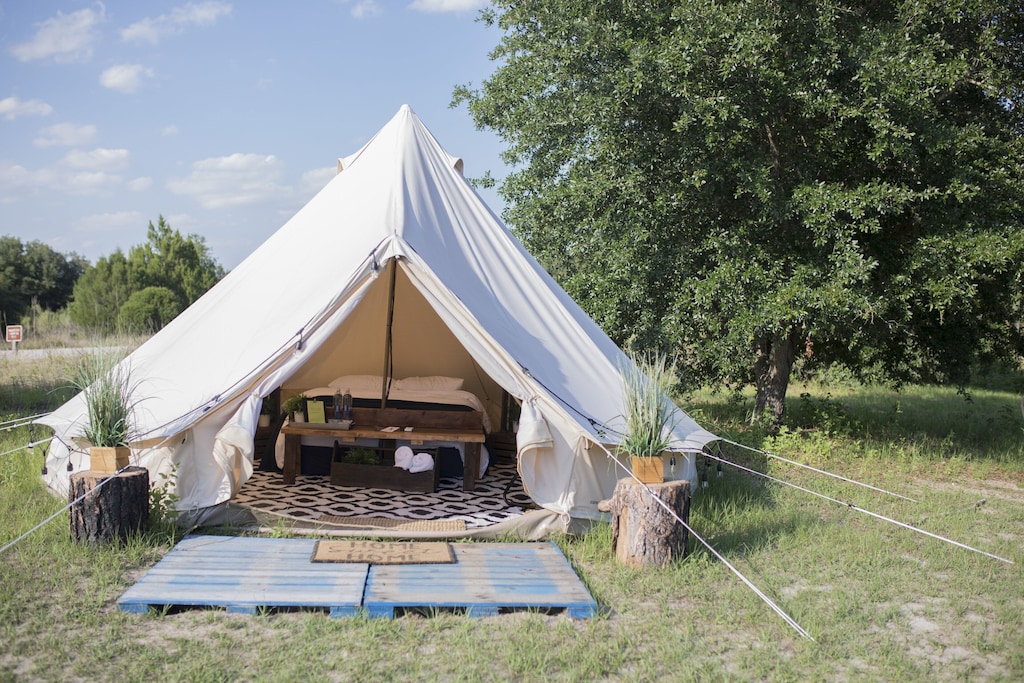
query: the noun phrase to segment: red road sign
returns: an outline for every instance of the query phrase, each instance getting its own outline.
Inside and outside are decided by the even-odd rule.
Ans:
[[[22,341],[22,325],[8,325],[6,329],[6,342],[18,342]]]

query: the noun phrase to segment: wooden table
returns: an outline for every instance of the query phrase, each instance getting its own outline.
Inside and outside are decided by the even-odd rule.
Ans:
[[[464,491],[473,491],[479,474],[480,458],[480,444],[485,442],[485,433],[480,429],[465,429],[430,427],[414,427],[412,431],[384,431],[382,427],[353,426],[347,429],[327,423],[294,423],[287,421],[279,432],[285,436],[283,478],[284,484],[293,484],[301,466],[301,436],[327,436],[342,442],[353,442],[359,438],[408,441],[415,445],[421,445],[428,440],[464,443]],[[435,468],[440,464],[435,461]]]

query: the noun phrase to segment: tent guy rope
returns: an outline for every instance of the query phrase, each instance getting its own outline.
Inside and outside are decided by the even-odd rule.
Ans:
[[[123,471],[127,468],[122,468],[115,473],[99,482],[94,488],[80,496],[55,512],[19,536],[0,548],[0,555],[2,555],[8,550],[47,524],[54,519],[68,511],[75,505],[102,488],[107,483],[114,480],[115,476]]]
[[[728,439],[720,438],[721,441],[765,456],[771,458],[827,476],[881,493],[912,502],[918,502],[917,500],[898,494],[855,480],[802,463],[779,456],[770,452],[757,449]]]
[[[867,510],[852,503],[846,502],[783,480],[710,454],[705,452],[704,455],[752,474],[763,477],[771,481],[787,486],[879,519],[927,536],[1008,564],[1015,564],[1012,560],[975,548],[951,539],[924,530],[914,526]]]
[[[55,437],[49,437],[38,441],[29,441],[27,445],[17,447],[8,451],[0,453],[0,457],[2,457],[26,449],[32,450],[35,446],[40,445],[47,443]]]
[[[763,592],[758,588],[716,550],[686,522],[647,485],[640,480],[618,457],[602,444],[595,444],[600,448],[623,470],[633,479],[663,508],[698,541],[705,547],[779,616],[804,638],[816,642],[812,636]]]

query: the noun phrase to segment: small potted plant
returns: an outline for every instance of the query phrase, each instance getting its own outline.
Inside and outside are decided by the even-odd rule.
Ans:
[[[305,414],[306,398],[301,392],[290,396],[282,405],[282,409],[286,414],[290,416],[292,421],[298,423],[305,423]]]
[[[665,356],[660,354],[641,358],[631,353],[633,364],[622,371],[626,429],[620,443],[620,448],[631,456],[631,467],[634,474],[642,483],[659,483],[664,481],[664,467],[662,454],[671,444],[673,406],[667,398],[675,382],[675,366],[669,364]]]
[[[90,468],[94,472],[111,473],[119,471],[129,464],[131,454],[130,443],[135,435],[133,425],[135,401],[132,396],[134,388],[131,377],[130,367],[120,359],[120,354],[111,350],[80,355],[72,367],[72,384],[80,390],[86,406],[87,421],[83,429],[83,436],[89,444]]]
[[[272,402],[270,397],[264,397],[262,401],[261,410],[258,420],[258,426],[261,428],[266,428],[270,426],[273,410]]]

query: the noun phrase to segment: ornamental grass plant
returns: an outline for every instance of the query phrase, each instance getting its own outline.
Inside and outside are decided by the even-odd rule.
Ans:
[[[622,374],[626,429],[619,446],[633,457],[646,458],[659,457],[671,445],[672,419],[674,407],[669,398],[676,382],[675,367],[664,354],[651,354],[641,355],[631,352],[632,365],[622,369]]]
[[[86,405],[88,420],[84,428],[84,436],[92,446],[105,447],[127,447],[135,436],[133,424],[135,401],[132,395],[135,387],[132,381],[130,368],[122,359],[123,354],[120,350],[101,349],[79,355],[72,366],[72,384],[81,391]]]

